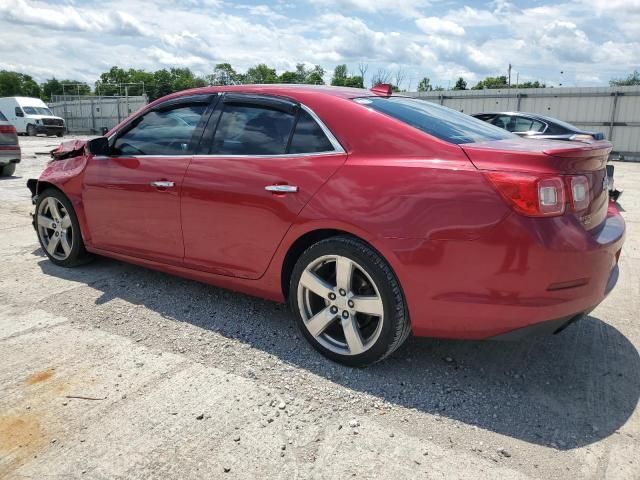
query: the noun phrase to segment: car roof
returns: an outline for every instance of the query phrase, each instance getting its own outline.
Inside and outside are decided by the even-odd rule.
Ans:
[[[320,95],[329,97],[347,99],[370,96],[380,96],[370,90],[361,88],[341,87],[322,85],[292,84],[252,84],[248,85],[236,85],[214,86],[203,87],[181,91],[165,96],[151,103],[156,104],[172,99],[190,95],[221,93],[228,92],[270,95],[286,97],[300,102],[304,98],[308,98],[310,94]]]

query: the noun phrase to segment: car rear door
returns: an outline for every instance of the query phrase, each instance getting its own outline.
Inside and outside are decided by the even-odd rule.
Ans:
[[[92,245],[97,248],[178,265],[182,264],[184,249],[180,221],[180,191],[186,169],[202,132],[207,109],[211,110],[212,95],[197,95],[177,99],[157,106],[152,110],[134,119],[110,139],[112,153],[108,156],[96,156],[89,159],[85,173],[83,199]]]
[[[311,111],[291,101],[280,98],[258,95],[225,94],[210,120],[199,151],[189,166],[182,186],[182,224],[185,246],[185,266],[218,274],[255,279],[264,273],[280,242],[301,210],[319,188],[346,159],[346,154],[335,138]]]

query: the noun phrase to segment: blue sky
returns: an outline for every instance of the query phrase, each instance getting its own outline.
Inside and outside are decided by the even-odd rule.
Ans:
[[[26,72],[41,80],[53,76],[94,82],[99,74],[114,65],[148,69],[186,66],[200,74],[209,73],[217,62],[229,62],[240,71],[263,61],[280,71],[294,68],[296,63],[321,64],[329,73],[338,63],[346,63],[352,72],[357,72],[359,63],[368,65],[367,80],[381,68],[401,77],[401,88],[414,90],[421,77],[428,76],[434,85],[451,86],[460,75],[471,85],[488,75],[505,74],[509,63],[513,64],[513,79],[542,81],[550,85],[585,86],[606,84],[610,78],[623,76],[640,67],[640,0],[472,1],[442,0],[248,0],[237,2],[222,0],[166,0],[64,1],[0,0],[0,68]]]

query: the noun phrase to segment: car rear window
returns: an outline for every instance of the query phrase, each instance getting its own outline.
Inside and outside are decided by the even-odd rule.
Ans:
[[[442,140],[456,144],[472,143],[486,141],[519,138],[513,134],[475,118],[449,108],[425,101],[404,97],[362,97],[354,99],[356,102],[392,117]]]
[[[0,112],[0,121],[7,121],[7,119],[1,111]]]

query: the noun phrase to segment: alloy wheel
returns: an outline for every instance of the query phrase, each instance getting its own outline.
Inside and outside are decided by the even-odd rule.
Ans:
[[[357,355],[365,352],[374,345],[380,335],[384,320],[384,305],[378,288],[370,275],[356,262],[348,257],[336,255],[318,257],[304,269],[297,290],[299,308],[305,328],[321,345],[333,352],[342,355]]]
[[[73,245],[74,237],[72,222],[69,213],[61,202],[53,197],[49,197],[40,203],[37,214],[36,222],[39,236],[43,246],[50,256],[58,260],[63,261],[67,259],[71,253]]]

